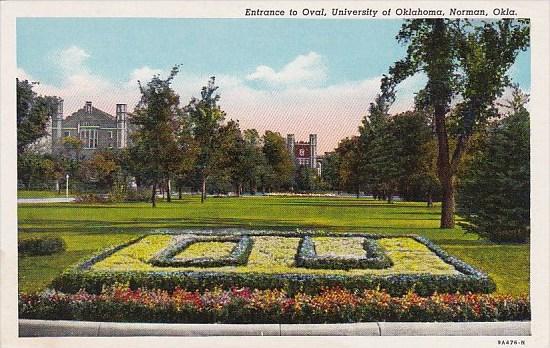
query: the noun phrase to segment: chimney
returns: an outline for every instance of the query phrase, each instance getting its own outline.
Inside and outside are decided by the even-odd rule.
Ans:
[[[295,138],[294,134],[287,134],[287,138],[286,142],[287,148],[293,158],[294,156]]]
[[[123,148],[127,147],[127,124],[126,120],[127,116],[126,110],[127,108],[127,104],[116,104],[116,110],[117,132],[117,142],[119,148]]]
[[[53,118],[52,123],[52,146],[54,146],[59,142],[60,142],[62,137],[63,117],[63,99],[59,99],[57,105],[57,109],[56,113]]]
[[[309,136],[310,150],[310,162],[311,168],[316,168],[317,156],[317,135],[315,134],[310,134]]]
[[[92,112],[92,102],[90,101],[86,101],[85,106],[85,112],[91,114]]]

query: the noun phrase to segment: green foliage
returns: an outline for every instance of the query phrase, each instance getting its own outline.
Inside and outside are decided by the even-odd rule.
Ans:
[[[393,263],[387,256],[384,249],[382,249],[376,240],[367,238],[353,237],[320,237],[312,238],[309,236],[304,236],[300,242],[299,249],[296,259],[296,264],[301,267],[323,269],[345,269],[370,268],[375,269],[391,267]]]
[[[171,83],[179,71],[179,67],[175,66],[166,80],[162,80],[159,76],[154,76],[145,86],[139,83],[141,98],[134,111],[131,121],[137,128],[132,137],[132,146],[130,150],[139,176],[151,183],[153,187],[151,199],[152,205],[156,206],[156,193],[157,185],[169,177],[170,173],[179,165],[181,153],[176,137],[179,128],[178,117],[182,117],[182,111],[179,106],[179,96],[171,89]]]
[[[263,137],[263,146],[262,150],[266,161],[266,171],[263,182],[268,191],[286,189],[290,188],[292,186],[294,170],[294,163],[288,150],[284,139],[278,132],[266,131]]]
[[[40,187],[49,188],[51,180],[58,178],[62,172],[62,169],[60,163],[50,156],[36,153],[30,151],[26,151],[18,155],[17,162],[18,181],[28,188],[33,188]]]
[[[473,160],[468,171],[460,181],[458,206],[459,212],[467,222],[463,224],[463,228],[496,242],[528,242],[530,233],[530,168],[529,113],[524,106],[519,106],[503,120],[496,123],[489,131],[485,146]]]
[[[333,190],[340,191],[341,189],[341,181],[339,171],[341,164],[341,160],[340,155],[336,152],[332,152],[325,155],[322,162],[322,167],[321,176],[324,183],[328,184],[328,188]]]
[[[206,181],[209,175],[211,175],[216,163],[217,156],[222,140],[220,136],[221,126],[225,118],[225,113],[217,104],[221,96],[216,93],[218,86],[215,85],[215,77],[211,77],[207,85],[201,89],[201,99],[193,98],[186,107],[185,111],[189,117],[191,134],[194,141],[198,149],[196,161],[196,167],[200,177],[202,194],[201,201],[206,200]]]
[[[231,236],[203,237],[191,235],[182,235],[173,237],[172,243],[165,248],[156,253],[152,258],[146,261],[154,266],[167,267],[183,267],[187,266],[206,267],[214,267],[233,266],[246,264],[251,251],[253,243],[250,237],[244,235],[240,236]]]
[[[32,90],[33,86],[29,81],[16,79],[17,91],[16,95],[17,99],[17,154],[21,155],[28,147],[39,139],[47,135],[47,123],[56,112],[59,98],[50,96],[39,96]]]
[[[49,255],[53,254],[60,253],[66,250],[66,243],[62,238],[58,237],[36,237],[34,238],[24,238],[18,240],[18,250],[19,254],[26,255]]]
[[[361,151],[360,146],[361,146],[359,137],[353,137],[349,138],[346,138],[341,141],[335,151],[339,159],[339,180],[342,190],[355,193],[359,195],[361,189],[361,185],[363,182],[361,174],[362,172]]]
[[[456,174],[473,132],[485,128],[489,120],[496,115],[496,99],[501,96],[505,87],[510,83],[507,73],[520,50],[525,50],[529,45],[529,21],[520,19],[507,19],[484,21],[478,24],[467,19],[414,19],[405,21],[397,37],[400,42],[408,45],[406,57],[396,62],[389,70],[389,75],[382,80],[382,95],[393,95],[396,85],[418,72],[422,71],[428,76],[428,81],[416,103],[423,110],[432,110],[438,142],[438,176],[442,189],[442,199],[441,228],[454,228],[454,195]],[[456,109],[454,150],[450,148],[450,136],[446,120],[453,99],[457,100]]]

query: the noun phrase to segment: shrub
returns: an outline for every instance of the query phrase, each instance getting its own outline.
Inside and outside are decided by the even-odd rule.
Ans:
[[[75,202],[78,203],[110,203],[111,201],[110,197],[107,195],[102,194],[86,193],[82,193],[84,194],[80,194],[75,197]]]
[[[138,189],[134,190],[128,190],[126,191],[122,200],[126,202],[149,202],[151,199],[151,193],[149,190],[143,189]]]
[[[195,236],[192,236],[188,238],[184,238],[158,253],[148,262],[156,266],[177,267],[189,266],[208,267],[233,266],[246,264],[252,248],[253,242],[249,236],[242,236],[238,237],[234,236],[212,238],[205,240]],[[176,256],[187,248],[197,242],[234,242],[235,244],[229,255],[225,255],[217,257],[181,258]]]
[[[18,253],[25,255],[49,255],[61,252],[66,250],[66,244],[64,240],[60,237],[33,237],[31,238],[20,239],[18,242]]]
[[[386,321],[415,321],[419,322],[434,321],[444,322],[463,321],[505,321],[530,319],[530,302],[528,296],[519,296],[476,294],[434,294],[425,298],[411,291],[401,296],[392,296],[384,291],[373,290],[351,291],[340,288],[326,288],[314,295],[301,292],[289,294],[283,290],[262,290],[246,288],[215,289],[202,292],[185,290],[177,288],[172,291],[153,289],[134,289],[121,285],[104,288],[100,294],[92,294],[82,291],[75,294],[52,292],[40,294],[20,294],[19,299],[19,318],[37,319],[141,322],[194,323],[320,323]]]
[[[300,242],[299,249],[296,259],[297,266],[301,267],[314,268],[337,269],[366,268],[389,268],[393,263],[387,256],[384,251],[375,240],[367,238],[363,238],[363,256],[357,256],[352,255],[346,256],[331,256],[317,255],[313,239],[309,236],[304,236]]]

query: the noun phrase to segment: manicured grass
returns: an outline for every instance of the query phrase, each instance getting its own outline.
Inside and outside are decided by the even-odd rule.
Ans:
[[[45,257],[21,257],[19,269],[20,291],[40,290],[64,269],[80,259],[108,246],[120,243],[145,232],[157,229],[232,227],[291,230],[307,228],[337,232],[363,232],[385,234],[400,234],[413,233],[427,237],[453,255],[488,273],[497,282],[497,292],[512,294],[526,293],[529,289],[529,245],[500,245],[478,239],[474,234],[466,234],[458,227],[452,230],[439,230],[439,207],[427,208],[424,203],[397,202],[393,204],[366,199],[344,198],[289,198],[267,197],[210,198],[202,206],[198,197],[186,197],[180,201],[176,200],[171,203],[160,202],[156,209],[145,203],[104,204],[90,205],[68,203],[20,205],[18,211],[20,237],[48,234],[62,236],[67,242],[67,251],[62,254]]]
[[[66,197],[65,194],[65,190],[64,192],[63,190],[61,194],[59,194],[55,191],[38,191],[22,190],[18,190],[17,194],[18,198],[62,198]],[[69,194],[69,198],[70,197],[74,196],[71,194]]]

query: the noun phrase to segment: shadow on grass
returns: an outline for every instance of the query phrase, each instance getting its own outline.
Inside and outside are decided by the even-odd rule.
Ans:
[[[302,229],[323,229],[335,231],[350,231],[376,233],[382,233],[386,231],[394,233],[409,233],[413,230],[421,231],[438,230],[438,228],[404,226],[400,227],[384,226],[365,226],[343,225],[338,226],[319,223],[305,223],[298,220],[278,220],[243,218],[210,218],[201,217],[197,218],[142,218],[134,220],[111,221],[107,222],[95,220],[63,220],[33,219],[28,221],[29,227],[19,227],[20,232],[71,232],[97,232],[110,230],[120,232],[150,231],[155,229],[178,228],[240,228],[289,230]]]

